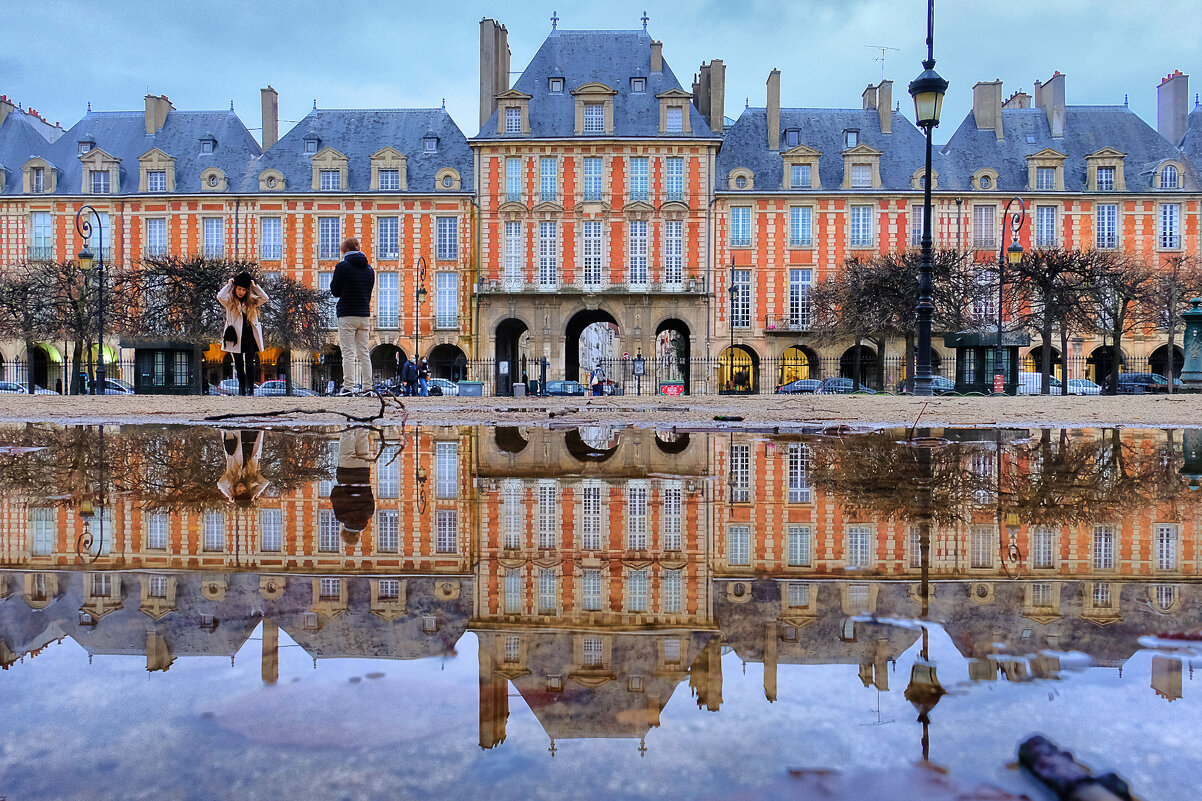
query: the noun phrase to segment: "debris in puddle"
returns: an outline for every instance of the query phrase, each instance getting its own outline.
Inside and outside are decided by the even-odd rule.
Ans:
[[[1018,755],[1021,765],[1062,801],[1131,801],[1132,797],[1128,785],[1113,772],[1094,777],[1090,770],[1076,761],[1071,753],[1061,749],[1048,739],[1040,735],[1035,735],[1020,744]]]

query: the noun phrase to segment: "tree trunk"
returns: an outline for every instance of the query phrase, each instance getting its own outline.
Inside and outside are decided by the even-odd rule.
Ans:
[[[1061,350],[1061,379],[1062,385],[1060,394],[1063,396],[1068,394],[1068,389],[1067,385],[1068,379],[1068,333],[1067,328],[1063,323],[1060,330]]]
[[[82,356],[81,343],[77,340],[73,345],[72,349],[71,364],[72,369],[70,381],[70,385],[73,389],[70,394],[84,394],[84,381],[81,380],[82,372]]]
[[[285,393],[288,397],[293,395],[292,355],[291,347],[286,346],[283,350],[280,358],[283,360],[285,367],[284,375],[285,383]],[[278,361],[277,363],[277,374],[278,372]]]
[[[855,346],[853,358],[853,392],[858,392],[860,388],[861,354],[861,348],[862,338],[858,334],[855,340]]]
[[[1051,316],[1045,313],[1040,333],[1041,339],[1041,362],[1040,366],[1041,376],[1041,394],[1050,394],[1051,355],[1050,350],[1051,336],[1053,328]]]
[[[26,378],[27,390],[32,395],[35,391],[35,384],[32,372],[33,362],[33,354],[35,349],[35,345],[32,340],[27,339],[25,342],[26,362]],[[49,372],[46,378],[46,383],[50,384]],[[49,389],[52,387],[45,387]]]
[[[1113,341],[1112,345],[1110,370],[1111,374],[1111,385],[1113,389],[1113,394],[1117,394],[1119,367],[1119,360],[1121,337],[1121,326],[1117,323],[1118,318],[1116,316],[1116,324],[1112,332],[1112,337]]]
[[[1175,325],[1170,322],[1167,352],[1167,364],[1168,394],[1174,394],[1174,356],[1175,334]]]
[[[884,390],[884,383],[885,367],[884,362],[885,340],[886,339],[882,338],[875,341],[877,348],[877,388],[879,392]]]
[[[915,348],[914,335],[908,332],[905,336],[905,379],[903,379],[903,386],[905,381],[909,381],[911,385],[911,391],[913,391],[913,384],[915,376]]]

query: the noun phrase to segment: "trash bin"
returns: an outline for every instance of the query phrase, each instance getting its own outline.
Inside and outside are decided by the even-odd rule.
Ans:
[[[459,393],[460,397],[482,397],[483,393],[483,382],[473,381],[458,381]]]
[[[525,397],[527,388],[525,384],[519,383],[515,383],[512,389],[514,397]]]

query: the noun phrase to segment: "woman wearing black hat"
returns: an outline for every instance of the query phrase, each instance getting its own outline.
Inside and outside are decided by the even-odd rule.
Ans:
[[[225,329],[223,335],[222,350],[232,354],[241,395],[252,395],[259,372],[259,354],[263,349],[262,329],[259,320],[261,307],[270,300],[249,273],[243,272],[231,279],[219,292],[217,298],[226,311]]]

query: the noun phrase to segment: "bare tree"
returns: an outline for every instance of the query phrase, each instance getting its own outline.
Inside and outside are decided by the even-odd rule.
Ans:
[[[1042,394],[1050,394],[1052,365],[1051,346],[1053,333],[1059,331],[1063,375],[1067,379],[1067,343],[1071,332],[1083,329],[1088,325],[1088,312],[1082,301],[1086,295],[1083,288],[1096,264],[1105,260],[1098,251],[1085,252],[1060,248],[1041,248],[1026,254],[1018,265],[1008,265],[1006,274],[1007,304],[1011,311],[1011,318],[1021,326],[1038,334],[1042,343],[1040,367]],[[1062,384],[1061,394],[1067,393],[1067,384]]]
[[[1165,259],[1154,272],[1146,297],[1147,314],[1155,319],[1155,326],[1168,331],[1167,360],[1168,392],[1175,392],[1173,379],[1175,374],[1174,353],[1176,333],[1182,322],[1182,314],[1190,298],[1202,295],[1202,266],[1194,256],[1178,254]]]
[[[1105,335],[1109,334],[1113,344],[1113,356],[1110,360],[1109,394],[1116,394],[1117,388],[1122,337],[1147,323],[1145,311],[1147,306],[1146,302],[1156,274],[1148,264],[1119,252],[1107,253],[1097,252],[1090,266],[1090,272],[1083,284],[1088,302],[1092,306],[1094,327]]]

